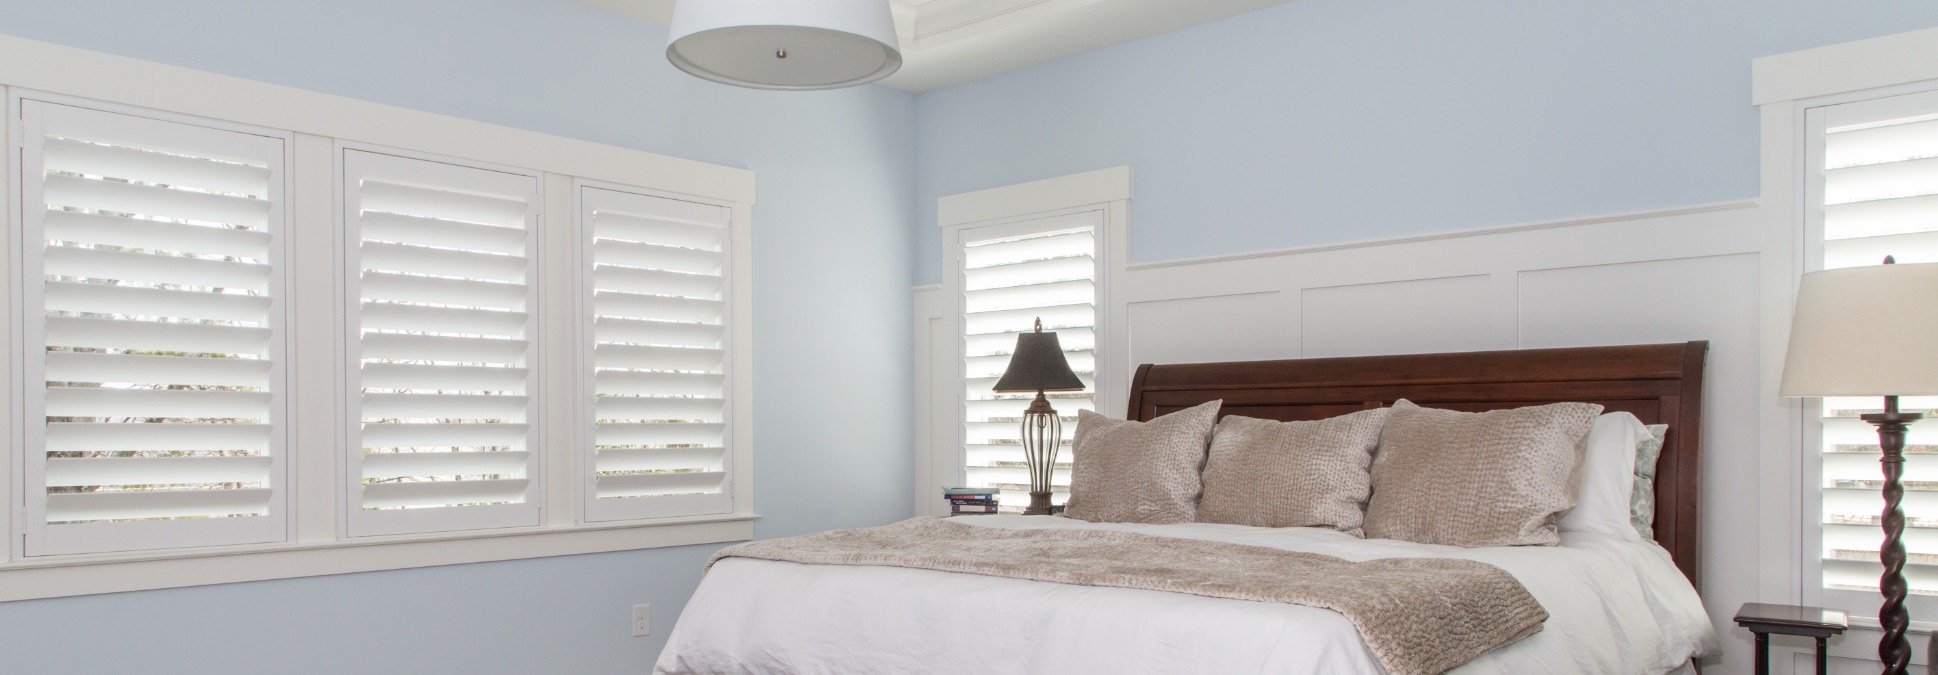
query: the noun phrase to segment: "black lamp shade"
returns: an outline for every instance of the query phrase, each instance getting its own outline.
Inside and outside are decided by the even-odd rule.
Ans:
[[[1070,369],[1055,332],[1029,332],[1018,335],[1018,341],[1007,369],[992,390],[999,393],[1053,391],[1079,391],[1085,388],[1084,382]]]

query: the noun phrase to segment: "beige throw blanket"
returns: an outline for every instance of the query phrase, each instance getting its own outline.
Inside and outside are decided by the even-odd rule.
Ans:
[[[1462,559],[1398,558],[1353,562],[1329,556],[1238,544],[1091,530],[988,528],[930,518],[917,518],[882,527],[842,530],[736,545],[717,552],[707,566],[729,556],[801,563],[906,567],[1080,585],[1158,590],[1229,599],[1296,604],[1338,611],[1352,622],[1388,671],[1398,675],[1441,673],[1539,631],[1548,614],[1514,577],[1492,565]]]

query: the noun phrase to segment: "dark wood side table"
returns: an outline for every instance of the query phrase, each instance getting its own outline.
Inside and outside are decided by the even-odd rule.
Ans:
[[[1811,637],[1815,639],[1817,672],[1822,675],[1827,672],[1826,644],[1828,637],[1843,633],[1848,626],[1848,617],[1844,611],[1813,607],[1754,603],[1745,603],[1734,618],[1737,624],[1750,630],[1756,637],[1755,675],[1768,675],[1769,633]]]

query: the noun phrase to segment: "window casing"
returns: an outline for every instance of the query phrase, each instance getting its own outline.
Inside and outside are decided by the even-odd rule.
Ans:
[[[1806,271],[1881,264],[1887,254],[1900,263],[1938,262],[1938,89],[1814,108],[1806,112],[1804,255]],[[1807,464],[1813,522],[1812,590],[1826,606],[1845,607],[1862,616],[1875,612],[1881,567],[1877,553],[1883,537],[1878,520],[1883,507],[1877,433],[1857,416],[1881,410],[1882,398],[1835,397],[1809,400],[1805,428],[1805,446],[1816,460]],[[1910,426],[1906,448],[1904,512],[1907,518],[1904,542],[1910,558],[1904,572],[1912,594],[1909,604],[1914,616],[1938,611],[1938,427],[1927,421]],[[1903,410],[1938,414],[1938,397],[1904,397],[1900,401]]]
[[[720,206],[735,244],[722,252],[739,277],[726,293],[744,299],[753,187],[752,172],[589,143],[9,37],[0,35],[0,95],[8,104],[0,139],[9,149],[0,177],[9,187],[8,227],[15,243],[0,285],[13,300],[0,368],[10,379],[0,424],[11,438],[12,460],[0,464],[0,492],[10,505],[0,531],[9,544],[0,559],[0,601],[733,541],[751,538],[754,515],[746,490],[723,490],[728,508],[704,513],[675,509],[592,522],[580,497],[580,453],[573,450],[581,417],[577,353],[575,180]],[[343,155],[344,148],[526,175],[535,206],[529,308],[552,317],[532,324],[537,386],[526,389],[532,444],[546,453],[526,463],[525,509],[537,516],[503,527],[400,525],[391,529],[353,527],[352,494],[364,477],[350,478],[351,423],[346,405],[350,368],[364,365],[345,361],[346,316],[363,298],[345,277]],[[45,176],[22,166],[33,137],[21,112],[38,101],[271,140],[278,156],[178,147],[103,147],[218,161],[268,171],[261,193],[216,189],[272,203],[263,227],[230,228],[252,252],[266,245],[270,283],[193,307],[229,307],[227,315],[198,321],[239,323],[228,333],[271,334],[261,359],[212,359],[191,369],[136,353],[109,368],[97,357],[43,356],[23,338],[49,318],[44,303],[26,314],[27,295],[45,295],[46,276],[37,266],[48,240],[25,232],[26,176]],[[247,505],[225,518],[202,517],[168,496],[178,514],[141,512],[148,520],[108,523],[46,522],[46,481],[98,480],[109,486],[165,485],[154,475],[127,475],[136,463],[120,462],[112,472],[62,462],[49,471],[47,459],[123,459],[55,456],[28,462],[28,434],[44,445],[50,373],[69,383],[174,386],[194,396],[54,394],[55,412],[119,410],[166,401],[170,414],[195,413],[245,414],[215,434],[232,457],[165,465],[172,476],[239,484],[226,496]],[[728,377],[721,422],[734,436],[722,463],[723,485],[746,485],[751,476],[750,407],[734,402],[749,391],[745,300],[726,297],[737,327],[721,347]],[[161,289],[122,284],[107,301],[100,289],[56,289],[55,302],[127,303],[127,297]],[[175,330],[143,325],[132,338],[151,352]],[[175,253],[243,258],[234,241]],[[162,217],[134,214],[162,225],[143,234],[183,231]],[[254,258],[213,262],[262,266]],[[174,432],[141,438],[147,446]]]
[[[937,225],[941,230],[943,279],[937,287],[916,289],[914,334],[921,357],[916,374],[919,413],[915,424],[924,449],[917,457],[916,512],[944,516],[950,511],[942,489],[968,485],[999,486],[1005,511],[1027,504],[1027,475],[1020,447],[1020,416],[1028,400],[996,396],[990,389],[1007,365],[1018,331],[1029,329],[1040,314],[1047,330],[1056,330],[1068,359],[1088,388],[1051,402],[1065,421],[1066,451],[1080,408],[1121,416],[1131,367],[1121,360],[1128,351],[1118,336],[1128,312],[1112,300],[1112,281],[1123,273],[1132,185],[1132,167],[1125,165],[946,196],[937,200]],[[1060,451],[1053,483],[1067,486],[1072,453]],[[1065,489],[1058,489],[1053,501],[1063,503]]]

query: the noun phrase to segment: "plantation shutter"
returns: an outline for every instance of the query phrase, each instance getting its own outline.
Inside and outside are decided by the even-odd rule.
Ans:
[[[350,149],[343,152],[346,251],[347,342],[350,437],[350,536],[539,525],[535,320],[538,178],[533,175]]]
[[[281,541],[285,532],[284,279],[285,138],[22,98],[22,254],[25,409],[26,554],[34,556]]]
[[[1823,268],[1828,269],[1879,264],[1887,254],[1902,263],[1938,262],[1938,94],[1923,94],[1834,109],[1823,140]],[[1882,471],[1876,429],[1858,418],[1859,414],[1881,411],[1882,398],[1835,397],[1823,399],[1822,439],[1823,579],[1825,589],[1864,592],[1852,601],[1856,607],[1874,608],[1882,567],[1879,561]],[[1910,558],[1904,573],[1914,595],[1938,595],[1938,421],[1928,420],[1911,425],[1906,450],[1904,511],[1907,517],[1904,542]],[[1933,417],[1938,411],[1938,397],[1903,397],[1900,408]]]
[[[965,231],[962,252],[963,370],[966,386],[964,409],[965,473],[968,487],[1000,487],[1003,511],[1019,510],[1028,504],[1028,474],[1021,442],[1021,415],[1036,394],[995,394],[991,390],[1008,365],[1019,333],[1031,330],[1039,317],[1045,331],[1055,331],[1071,367],[1087,385],[1082,392],[1050,392],[1046,394],[1063,423],[1063,438],[1053,478],[1055,504],[1066,501],[1073,454],[1069,443],[1075,432],[1077,410],[1095,410],[1096,228],[1102,217],[1097,211]]]
[[[586,303],[590,308],[587,348],[591,403],[587,517],[589,521],[726,513],[731,511],[726,353],[730,208],[584,186],[580,194]]]

